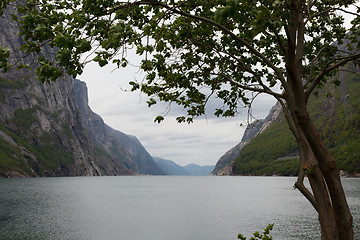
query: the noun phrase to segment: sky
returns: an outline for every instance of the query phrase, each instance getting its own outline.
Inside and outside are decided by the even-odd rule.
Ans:
[[[153,123],[156,116],[164,114],[167,108],[167,104],[161,103],[149,108],[146,102],[147,96],[138,92],[125,91],[130,89],[128,82],[135,79],[140,81],[144,75],[139,72],[138,67],[129,66],[124,69],[118,69],[114,70],[115,66],[109,66],[101,68],[95,63],[91,63],[86,66],[83,74],[77,77],[86,83],[88,88],[89,104],[92,110],[101,116],[106,124],[115,129],[130,135],[136,136],[149,153],[154,157],[159,157],[173,161],[182,166],[193,163],[199,165],[215,165],[222,155],[240,142],[246,127],[240,125],[246,124],[248,115],[246,110],[241,111],[239,115],[233,118],[217,118],[210,113],[203,117],[196,118],[193,124],[182,123],[180,124],[176,122],[175,118],[183,113],[182,108],[172,104],[170,111],[166,116],[164,121],[160,123]],[[275,104],[275,100],[270,96],[260,95],[255,102],[252,114],[257,118],[265,118],[268,114],[271,107]],[[211,100],[207,108],[211,109],[215,109],[216,100]]]

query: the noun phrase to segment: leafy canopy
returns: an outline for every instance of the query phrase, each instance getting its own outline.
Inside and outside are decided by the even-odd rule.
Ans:
[[[234,116],[240,103],[250,106],[253,95],[248,93],[269,93],[280,100],[288,90],[289,64],[292,60],[301,61],[301,69],[296,69],[301,75],[304,90],[308,95],[321,85],[327,75],[331,75],[350,60],[356,62],[359,57],[357,45],[360,24],[358,1],[329,1],[261,0],[257,1],[239,0],[98,0],[27,0],[22,3],[8,0],[1,3],[0,9],[4,9],[6,4],[14,6],[18,13],[14,10],[11,18],[21,24],[21,35],[25,40],[22,49],[26,55],[39,54],[43,45],[47,44],[58,49],[56,59],[47,59],[40,54],[37,60],[39,66],[36,71],[41,81],[55,80],[64,74],[75,76],[82,73],[85,64],[93,60],[101,66],[114,63],[120,68],[128,65],[127,52],[133,50],[142,57],[141,68],[146,73],[146,77],[142,82],[131,81],[132,90],[139,89],[150,96],[149,106],[161,101],[177,103],[187,109],[187,115],[177,117],[178,122],[191,122],[193,118],[205,113],[205,106],[210,96],[215,96],[225,103],[214,112],[218,116]],[[5,72],[10,66],[7,61],[10,49],[0,47],[0,66]],[[353,17],[350,36],[344,24],[344,14]],[[18,61],[19,68],[28,66]],[[349,9],[351,5],[355,9],[351,14]],[[164,118],[160,116],[155,120],[160,121]]]

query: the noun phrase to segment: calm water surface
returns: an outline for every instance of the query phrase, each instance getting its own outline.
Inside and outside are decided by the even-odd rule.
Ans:
[[[272,232],[273,237],[280,240],[289,239],[319,239],[319,227],[316,214],[310,205],[299,192],[292,188],[296,178],[275,177],[199,177],[150,176],[129,176],[124,177],[99,177],[0,179],[0,239],[52,239],[127,240],[236,240],[238,232],[250,237],[252,232],[262,230],[270,223],[276,223]],[[347,178],[343,182],[354,218],[354,224],[356,235],[355,239],[360,239],[360,179]]]

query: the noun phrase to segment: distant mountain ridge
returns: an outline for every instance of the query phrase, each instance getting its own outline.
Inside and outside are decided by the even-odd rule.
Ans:
[[[189,164],[185,166],[181,166],[170,160],[165,159],[156,157],[153,157],[154,159],[160,167],[164,170],[166,174],[171,175],[179,175],[186,176],[193,175],[198,176],[209,175],[213,170],[215,166],[210,165],[208,166],[201,166],[194,164]]]
[[[183,167],[170,160],[165,159],[156,157],[152,157],[155,161],[164,172],[168,175],[183,175],[181,176],[193,175]]]
[[[191,175],[199,176],[210,175],[210,174],[214,169],[215,166],[211,165],[200,166],[195,164],[189,164],[183,167],[192,174]]]

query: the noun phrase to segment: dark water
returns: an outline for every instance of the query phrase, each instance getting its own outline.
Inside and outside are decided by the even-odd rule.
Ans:
[[[252,232],[262,230],[270,223],[276,223],[272,232],[273,237],[280,240],[289,239],[319,239],[319,227],[316,214],[310,205],[299,192],[292,188],[295,178],[277,177],[213,177],[133,176],[131,177],[102,177],[56,178],[0,179],[0,239],[75,239],[111,240],[115,239],[132,240],[236,240],[238,232],[250,237]],[[348,178],[343,181],[354,218],[356,239],[360,239],[360,179]]]

